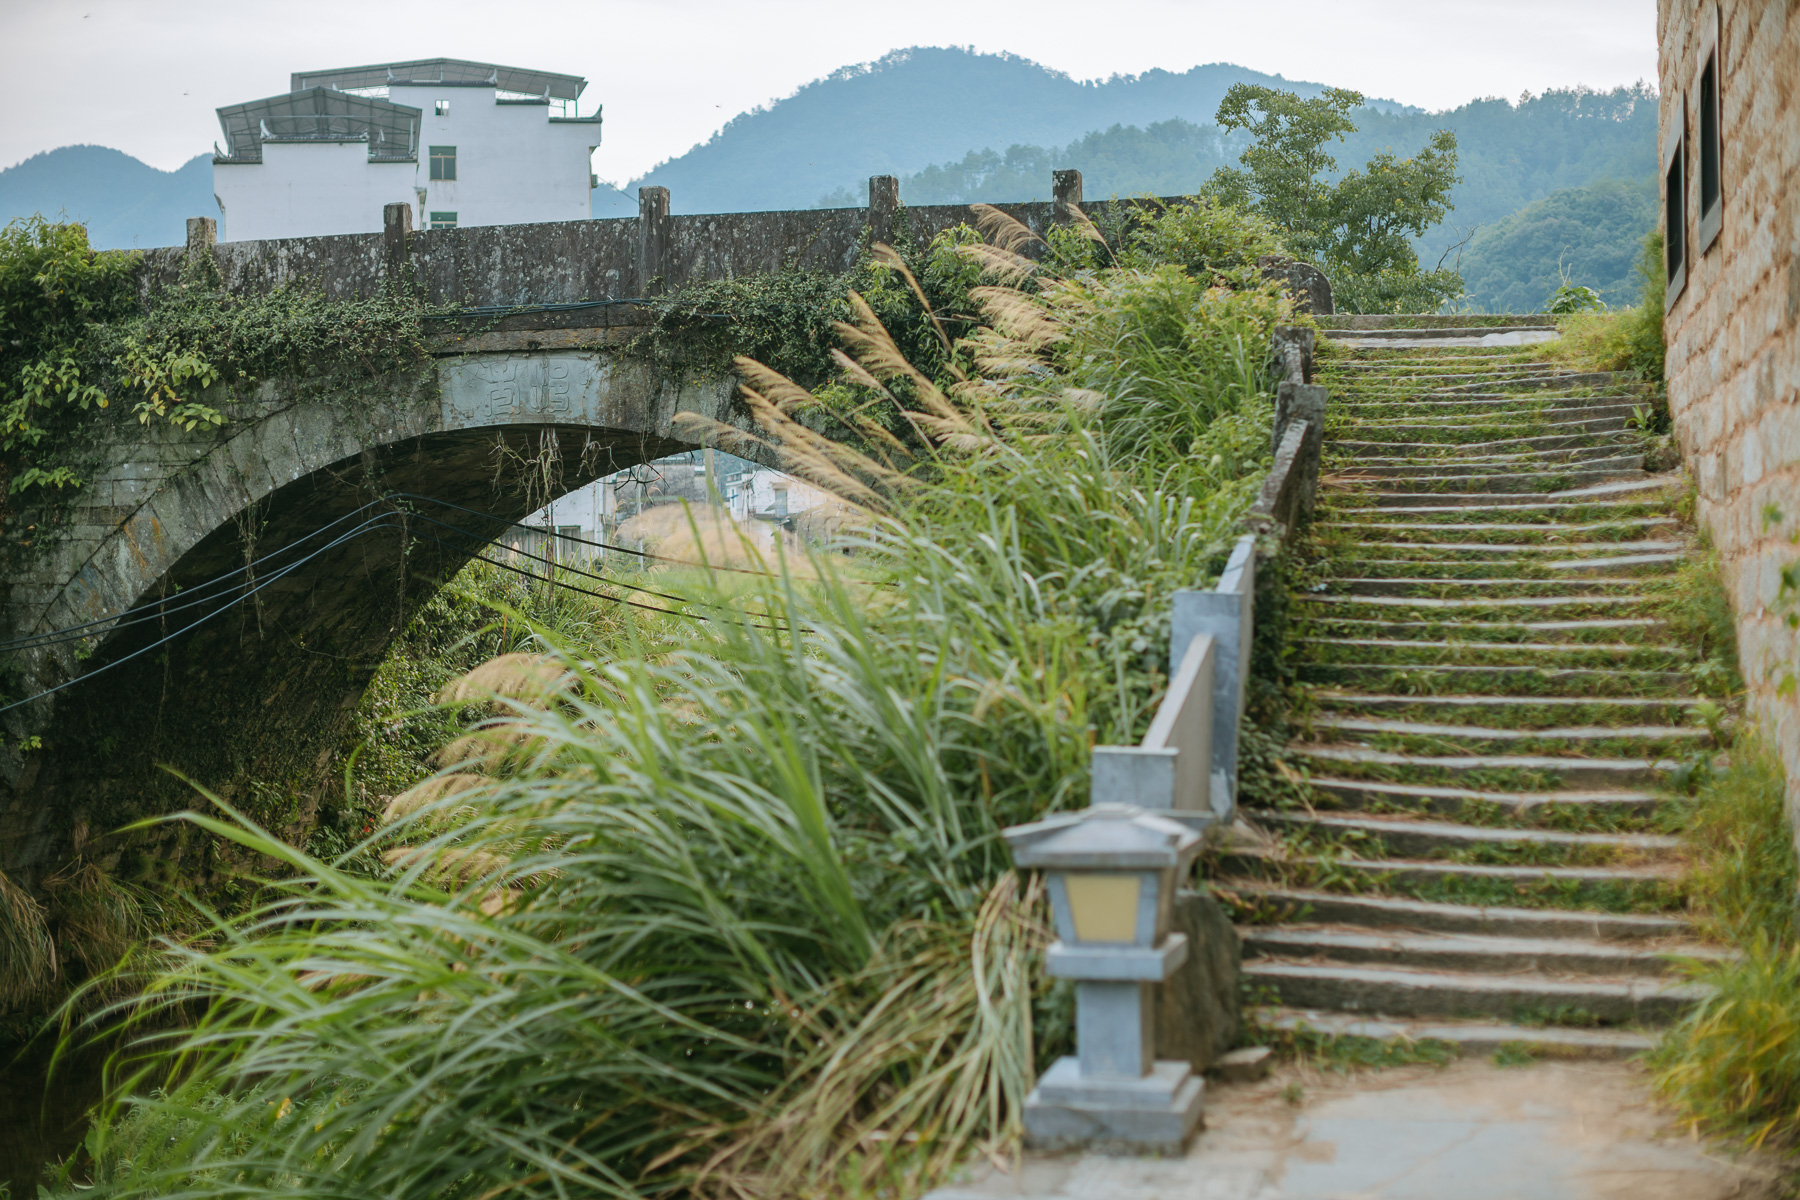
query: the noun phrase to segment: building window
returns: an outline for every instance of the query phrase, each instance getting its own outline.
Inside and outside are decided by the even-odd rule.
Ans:
[[[1687,181],[1685,144],[1686,96],[1679,96],[1676,101],[1674,126],[1669,132],[1665,148],[1664,181],[1664,241],[1666,280],[1666,306],[1672,306],[1684,287],[1686,280],[1686,221],[1685,206]]]
[[[439,99],[434,102],[434,112],[437,117],[447,117],[450,113],[450,99]]]
[[[430,229],[452,229],[457,227],[458,217],[457,212],[434,211],[430,212]]]
[[[1715,6],[1702,22],[1699,67],[1695,84],[1697,108],[1695,158],[1698,190],[1693,253],[1704,254],[1718,238],[1722,225],[1722,160],[1720,66],[1717,10]]]
[[[429,178],[433,181],[453,181],[457,180],[456,161],[456,148],[452,146],[440,146],[434,145],[429,147]]]

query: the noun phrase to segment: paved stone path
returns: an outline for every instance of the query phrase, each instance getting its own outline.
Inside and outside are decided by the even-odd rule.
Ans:
[[[1321,353],[1319,380],[1330,386],[1325,489],[1313,534],[1320,556],[1304,575],[1292,609],[1301,693],[1293,755],[1307,782],[1282,808],[1249,809],[1218,884],[1236,901],[1248,975],[1270,1026],[1383,1036],[1437,1037],[1480,1052],[1513,1042],[1605,1055],[1635,1053],[1699,994],[1674,976],[1667,954],[1706,957],[1720,952],[1694,942],[1682,912],[1679,809],[1668,802],[1667,775],[1712,744],[1708,728],[1693,718],[1695,654],[1666,633],[1675,568],[1687,545],[1674,511],[1683,486],[1677,473],[1649,475],[1631,419],[1637,398],[1624,377],[1551,368],[1519,350],[1448,330],[1360,330]]]
[[[1779,1195],[1770,1166],[1755,1160],[1735,1161],[1671,1128],[1649,1103],[1641,1068],[1623,1062],[1556,1062],[1509,1069],[1470,1059],[1444,1068],[1402,1068],[1351,1078],[1286,1067],[1261,1084],[1215,1087],[1208,1094],[1206,1128],[1181,1159],[1136,1159],[1094,1155],[1030,1156],[1016,1175],[983,1163],[928,1200],[998,1200],[1007,1196],[1048,1200],[1727,1200]]]

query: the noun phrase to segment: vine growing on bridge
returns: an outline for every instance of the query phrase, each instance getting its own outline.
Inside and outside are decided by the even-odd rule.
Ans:
[[[428,359],[420,318],[432,310],[405,291],[361,300],[333,300],[315,288],[293,285],[259,295],[235,295],[222,289],[214,271],[190,270],[176,287],[141,296],[137,252],[92,250],[82,225],[53,223],[34,216],[0,229],[0,517],[10,518],[22,504],[44,515],[81,486],[94,451],[93,431],[106,421],[175,426],[187,431],[224,424],[230,405],[266,378],[331,375],[368,379],[419,369]],[[14,541],[30,543],[41,518]]]

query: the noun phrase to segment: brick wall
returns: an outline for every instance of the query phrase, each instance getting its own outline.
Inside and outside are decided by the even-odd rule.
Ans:
[[[1676,431],[1698,487],[1699,513],[1723,556],[1726,584],[1738,613],[1741,662],[1751,705],[1786,762],[1791,814],[1800,819],[1800,635],[1787,621],[1800,613],[1800,595],[1782,593],[1781,571],[1800,562],[1800,0],[1718,0],[1723,221],[1717,241],[1703,251],[1690,242],[1687,284],[1667,313],[1669,398]],[[1665,154],[1683,128],[1690,148],[1685,225],[1694,238],[1699,195],[1697,71],[1714,19],[1711,0],[1659,0],[1661,138]]]

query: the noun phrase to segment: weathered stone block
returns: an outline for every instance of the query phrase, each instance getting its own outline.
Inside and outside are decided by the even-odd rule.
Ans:
[[[1186,890],[1177,893],[1169,929],[1187,936],[1189,950],[1186,959],[1167,982],[1155,986],[1157,1027],[1155,1058],[1188,1062],[1196,1072],[1203,1072],[1231,1047],[1238,1034],[1241,1020],[1240,991],[1241,951],[1237,935],[1221,904],[1209,894]]]

